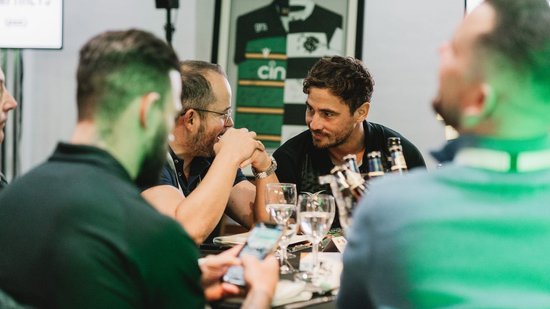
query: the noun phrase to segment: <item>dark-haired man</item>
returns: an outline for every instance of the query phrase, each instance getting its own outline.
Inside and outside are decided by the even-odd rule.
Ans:
[[[358,208],[344,257],[344,269],[338,302],[340,308],[365,308],[371,300],[375,308],[545,308],[550,306],[550,262],[547,257],[550,250],[550,133],[550,8],[546,0],[486,0],[463,20],[451,40],[440,48],[439,93],[433,105],[447,123],[459,131],[461,137],[443,150],[437,157],[453,162],[429,174],[422,171],[400,178],[388,179],[372,184],[372,192]]]
[[[9,111],[14,109],[17,107],[17,103],[13,97],[6,88],[5,83],[5,74],[0,66],[0,145],[4,139],[4,130],[7,120]],[[8,184],[6,179],[0,171],[0,191]]]
[[[199,266],[196,245],[177,222],[159,213],[144,200],[134,182],[145,185],[156,182],[165,157],[167,135],[179,105],[178,99],[181,84],[176,55],[167,44],[150,34],[139,30],[105,32],[93,38],[81,49],[77,78],[78,121],[70,143],[59,143],[53,155],[44,163],[17,180],[0,193],[0,288],[21,303],[40,308],[204,308],[206,299],[212,300],[238,292],[238,287],[221,283],[220,279],[229,265],[238,263],[235,250],[202,260]],[[278,275],[276,260],[272,257],[262,262],[252,258],[243,259],[246,280],[250,289],[246,304],[253,308],[269,306]],[[243,156],[249,158],[256,147],[252,145]],[[218,143],[231,142],[222,137]]]
[[[367,173],[366,155],[372,151],[381,151],[384,158],[390,157],[387,147],[387,138],[400,136],[408,168],[425,167],[423,157],[415,146],[397,132],[382,125],[366,121],[369,110],[374,82],[369,72],[360,60],[349,57],[334,56],[320,59],[310,70],[304,82],[303,90],[307,95],[305,119],[309,129],[286,142],[275,151],[274,156],[278,164],[276,174],[280,182],[296,183],[299,192],[315,192],[328,189],[326,186],[319,185],[318,176],[329,174],[334,165],[343,164],[343,157],[349,154],[356,154],[359,165],[361,173]],[[388,164],[385,159],[382,164],[388,169]]]

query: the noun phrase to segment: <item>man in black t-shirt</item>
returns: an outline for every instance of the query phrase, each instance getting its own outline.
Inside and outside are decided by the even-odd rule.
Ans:
[[[349,154],[356,154],[360,172],[367,173],[366,154],[372,151],[381,151],[383,159],[388,157],[387,142],[388,137],[400,137],[406,162],[409,168],[425,167],[425,163],[421,154],[415,146],[397,132],[381,125],[367,121],[374,82],[370,74],[361,61],[350,57],[333,56],[320,59],[311,69],[304,81],[303,90],[307,95],[305,119],[309,129],[288,141],[276,150],[274,156],[278,164],[276,174],[280,182],[296,183],[298,192],[316,192],[322,190],[331,191],[327,186],[320,186],[318,176],[329,174],[332,168],[343,163],[343,157]],[[388,161],[384,163],[385,167],[389,165]]]

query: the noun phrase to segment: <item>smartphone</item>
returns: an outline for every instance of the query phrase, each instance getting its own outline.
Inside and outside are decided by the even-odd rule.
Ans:
[[[279,241],[283,234],[282,226],[274,224],[261,222],[256,224],[250,233],[245,244],[237,256],[240,257],[245,254],[252,255],[261,260],[265,258],[269,254],[277,247]],[[245,286],[244,273],[242,266],[231,266],[223,277],[223,281],[243,287]]]

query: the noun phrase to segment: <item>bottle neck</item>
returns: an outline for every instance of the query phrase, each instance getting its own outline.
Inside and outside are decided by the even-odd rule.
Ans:
[[[392,147],[394,148],[390,149],[392,165],[391,167],[391,171],[395,173],[401,173],[408,170],[406,162],[401,147],[397,148],[398,147]]]

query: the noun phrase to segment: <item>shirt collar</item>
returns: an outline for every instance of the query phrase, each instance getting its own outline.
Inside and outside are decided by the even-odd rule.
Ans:
[[[531,172],[550,168],[550,135],[546,135],[532,139],[514,140],[508,140],[466,135],[447,143],[443,149],[432,154],[439,162],[443,163],[451,161],[460,166],[466,166],[501,172]]]
[[[181,181],[180,185],[190,192],[199,184],[209,168],[213,159],[208,157],[194,157],[191,162],[190,168],[189,179],[186,179],[182,174],[180,179]],[[169,152],[172,159],[174,163],[176,170],[183,172],[184,160],[178,157],[169,146]]]
[[[83,162],[99,167],[112,174],[116,175],[122,179],[127,180],[132,182],[132,180],[126,169],[108,152],[95,146],[87,145],[72,144],[59,142],[53,154],[48,161]]]
[[[290,10],[289,17],[291,22],[292,21],[305,20],[309,17],[310,17],[314,9],[315,3],[309,0],[292,0],[289,2]]]

